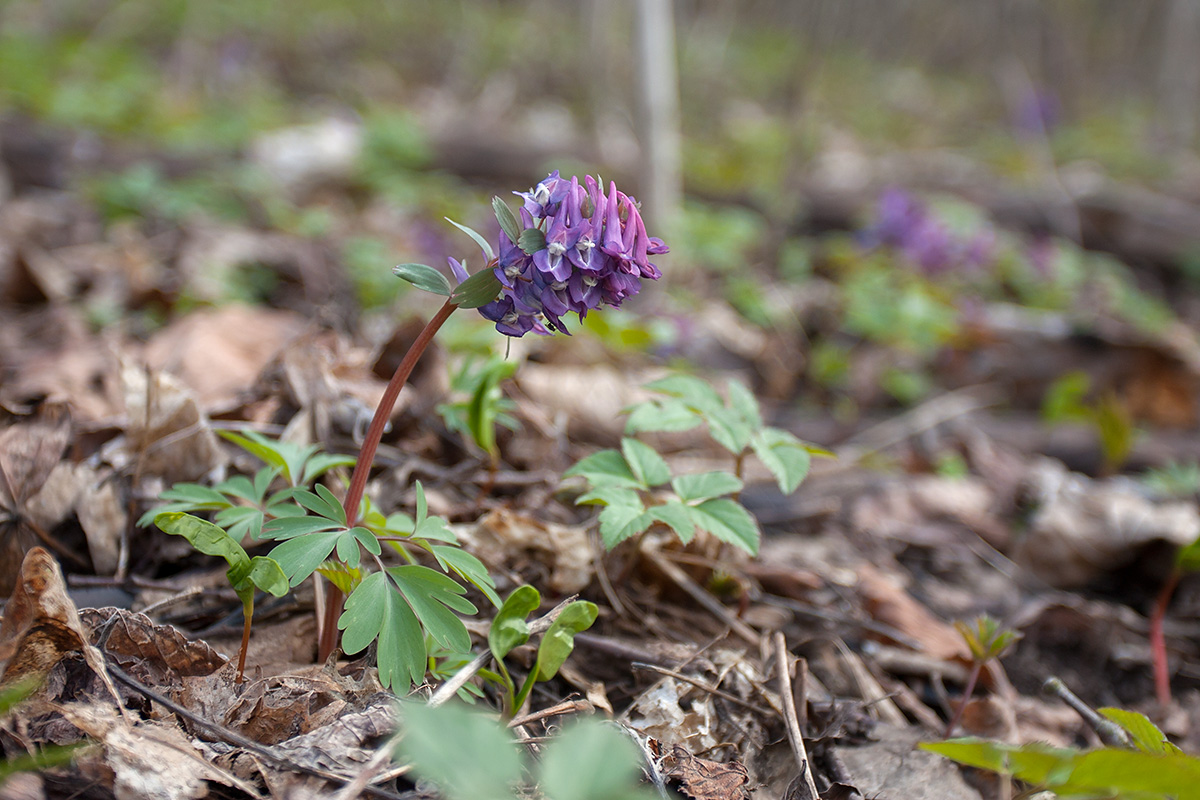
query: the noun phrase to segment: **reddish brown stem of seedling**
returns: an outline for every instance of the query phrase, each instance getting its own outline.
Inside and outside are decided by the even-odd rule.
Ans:
[[[369,473],[386,425],[399,394],[419,359],[439,329],[458,306],[447,300],[414,341],[390,380],[376,409],[356,461],[347,493],[343,502],[348,528],[356,525]],[[323,661],[336,649],[338,639],[337,622],[341,613],[345,594],[330,583],[324,613],[318,634],[318,660]]]
[[[1158,703],[1165,708],[1171,704],[1171,693],[1166,646],[1163,628],[1166,614],[1170,601],[1181,577],[1181,572],[1177,567],[1171,573],[1156,599],[1149,622],[1149,640],[1151,649],[1156,696]]]
[[[954,714],[947,726],[944,738],[949,738],[960,722],[973,693],[985,662],[973,661],[964,691],[963,697]]]
[[[239,652],[237,677],[236,681],[239,685],[244,679],[244,671],[251,631],[252,623],[252,605],[248,606],[244,605],[243,613],[244,621],[241,645]]]

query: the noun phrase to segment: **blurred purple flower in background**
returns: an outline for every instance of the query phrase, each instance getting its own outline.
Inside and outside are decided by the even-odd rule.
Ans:
[[[896,187],[889,187],[880,194],[876,207],[875,222],[862,232],[861,241],[867,247],[885,246],[895,248],[924,275],[931,278],[954,272],[973,272],[989,266],[995,260],[995,234],[988,226],[968,237],[955,233],[948,224],[932,213],[927,205],[906,190]]]
[[[640,291],[641,279],[658,279],[662,274],[648,257],[669,252],[663,240],[648,235],[636,201],[610,183],[607,195],[600,181],[587,175],[582,186],[577,178],[564,179],[555,171],[528,192],[515,192],[525,201],[519,212],[519,241],[514,243],[504,231],[500,233],[495,275],[502,285],[501,298],[479,309],[503,334],[519,337],[530,331],[542,334],[568,332],[562,318],[573,311],[582,320],[588,312],[602,305],[617,306]]]

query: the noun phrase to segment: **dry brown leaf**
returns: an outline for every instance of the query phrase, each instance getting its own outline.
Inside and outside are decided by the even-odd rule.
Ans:
[[[872,618],[907,635],[921,644],[925,653],[932,657],[946,660],[964,658],[969,658],[969,652],[962,638],[952,626],[936,617],[903,589],[897,580],[883,573],[867,562],[859,567],[857,589],[867,611]]]
[[[461,529],[461,538],[469,550],[492,568],[501,566],[521,574],[531,583],[561,595],[573,594],[587,586],[593,575],[592,550],[585,527],[546,523],[522,513],[502,508],[488,513],[474,526]],[[531,573],[537,573],[536,580]]]
[[[191,313],[158,332],[146,345],[143,357],[152,368],[169,372],[189,388],[205,414],[223,411],[236,406],[240,395],[252,387],[263,368],[303,331],[308,323],[303,317],[292,312],[234,305]]]
[[[129,447],[137,456],[141,474],[161,477],[167,483],[197,479],[225,462],[218,440],[192,393],[177,379],[163,372],[131,363],[124,363],[120,372],[128,421],[126,433]]]
[[[123,609],[109,608],[80,610],[81,623],[91,632],[93,641],[102,631],[107,630],[107,639],[104,646],[105,651],[132,676],[148,685],[162,687],[178,684],[180,678],[210,675],[226,665],[227,660],[203,641],[191,641],[172,626],[155,623],[143,614]]]
[[[661,743],[651,740],[652,753],[656,747],[660,750],[661,764],[665,777],[678,782],[684,795],[695,800],[742,800],[748,796],[749,775],[745,766],[737,761],[722,763],[696,757],[681,745],[675,745],[665,752]]]
[[[45,549],[35,546],[27,554],[21,566],[17,584],[5,608],[5,615],[0,624],[0,662],[5,663],[0,683],[5,685],[28,680],[41,681],[68,652],[81,652],[89,667],[103,682],[113,698],[119,698],[99,651],[89,643],[88,634],[81,623],[78,612],[68,595],[59,565]]]

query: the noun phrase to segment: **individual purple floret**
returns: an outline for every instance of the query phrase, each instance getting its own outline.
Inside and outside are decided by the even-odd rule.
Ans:
[[[501,231],[494,273],[502,286],[500,299],[479,309],[503,334],[519,337],[530,331],[538,333],[568,332],[562,318],[573,312],[582,320],[588,312],[602,305],[617,306],[640,291],[642,279],[658,279],[662,274],[648,257],[669,252],[663,240],[648,235],[636,201],[610,183],[607,195],[599,180],[586,175],[582,186],[578,178],[564,179],[556,170],[528,192],[514,192],[525,201],[519,211],[520,240],[517,244]],[[542,235],[524,235],[531,228]]]

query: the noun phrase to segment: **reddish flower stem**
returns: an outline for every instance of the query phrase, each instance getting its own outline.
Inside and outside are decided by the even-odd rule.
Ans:
[[[953,716],[948,723],[944,738],[948,738],[952,735],[962,718],[966,707],[972,696],[977,682],[985,662],[975,660],[972,663],[962,699]]]
[[[348,528],[357,525],[361,505],[370,471],[386,425],[399,394],[419,359],[440,328],[458,306],[448,299],[421,332],[404,357],[388,384],[368,428],[353,470],[349,488],[343,502]],[[318,661],[325,661],[338,644],[337,622],[341,614],[344,595],[340,589],[330,584],[324,613],[318,634]]]
[[[1181,577],[1181,570],[1174,568],[1156,598],[1149,622],[1149,641],[1151,649],[1156,696],[1158,703],[1165,708],[1171,704],[1171,692],[1165,636],[1163,629],[1165,617],[1171,599]]]

